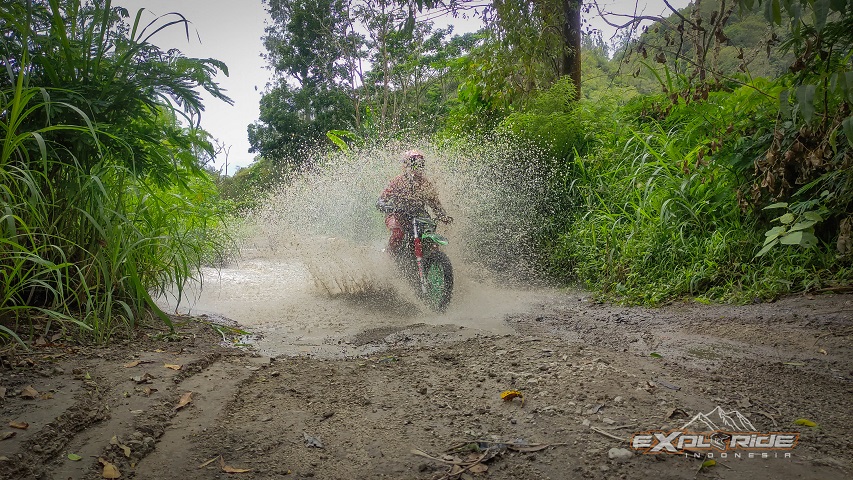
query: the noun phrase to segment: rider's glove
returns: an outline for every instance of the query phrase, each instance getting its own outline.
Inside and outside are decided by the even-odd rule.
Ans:
[[[396,209],[394,204],[390,201],[380,198],[377,202],[376,207],[379,211],[386,214],[395,213],[397,209]]]

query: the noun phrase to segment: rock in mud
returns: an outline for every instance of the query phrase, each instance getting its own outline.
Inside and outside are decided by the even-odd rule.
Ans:
[[[613,460],[622,463],[629,461],[633,458],[634,454],[630,450],[623,448],[619,448],[613,447],[608,452],[608,457]]]

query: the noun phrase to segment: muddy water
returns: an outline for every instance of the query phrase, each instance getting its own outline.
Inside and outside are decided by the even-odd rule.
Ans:
[[[251,340],[263,354],[338,357],[362,354],[396,344],[425,344],[486,334],[506,334],[512,331],[504,319],[507,315],[523,313],[557,294],[553,291],[523,287],[531,279],[529,255],[532,250],[525,239],[533,218],[536,199],[543,192],[538,175],[525,166],[535,164],[532,158],[517,158],[511,166],[498,169],[495,165],[507,163],[508,148],[496,143],[452,151],[417,145],[427,153],[426,173],[436,186],[445,209],[456,221],[441,231],[452,243],[445,249],[455,268],[454,296],[448,311],[439,315],[426,308],[397,274],[391,261],[383,251],[387,237],[382,215],[374,209],[375,201],[389,179],[402,171],[398,153],[406,149],[402,144],[353,152],[311,157],[309,171],[275,190],[246,220],[241,236],[241,253],[236,261],[220,269],[205,269],[201,284],[192,285],[176,311],[234,321],[253,333]],[[165,307],[175,309],[175,299],[161,299]]]
[[[332,246],[321,264],[311,257],[277,256],[256,251],[221,269],[206,268],[202,285],[191,286],[186,293],[189,299],[183,301],[176,311],[205,316],[216,322],[234,321],[253,335],[247,339],[264,355],[308,355],[324,358],[340,358],[374,352],[395,344],[429,344],[484,335],[513,333],[513,329],[504,321],[507,315],[524,313],[535,306],[548,302],[557,294],[553,291],[506,287],[468,274],[464,266],[457,266],[454,297],[446,313],[440,314],[433,312],[420,302],[407,284],[397,277],[390,262],[382,252],[351,251],[344,256]],[[174,310],[175,299],[162,299],[162,305]]]

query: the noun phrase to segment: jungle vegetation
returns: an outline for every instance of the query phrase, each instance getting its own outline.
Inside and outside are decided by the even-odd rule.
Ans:
[[[510,136],[521,150],[531,144],[545,152],[539,161],[550,182],[541,207],[542,227],[531,233],[541,254],[541,266],[557,283],[582,285],[610,299],[655,305],[681,298],[744,302],[793,292],[849,290],[853,271],[853,0],[700,0],[663,18],[621,18],[618,44],[605,43],[583,20],[600,12],[597,3],[577,0],[265,0],[271,19],[264,38],[266,59],[277,76],[263,95],[259,119],[246,129],[256,161],[232,177],[221,177],[203,167],[217,153],[215,141],[201,128],[201,90],[228,102],[213,78],[228,67],[215,59],[187,58],[178,49],[162,50],[150,42],[163,28],[187,29],[187,19],[177,12],[143,24],[140,16],[106,0],[1,0],[0,79],[0,340],[60,329],[98,342],[150,318],[171,324],[151,299],[184,283],[231,248],[222,222],[251,208],[255,196],[303,166],[306,148],[335,148],[415,134],[439,143],[474,142],[498,134]],[[433,24],[437,14],[472,15],[476,11],[485,26],[477,33],[459,35]]]

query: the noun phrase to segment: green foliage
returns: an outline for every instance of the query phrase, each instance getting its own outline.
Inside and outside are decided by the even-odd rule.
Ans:
[[[575,90],[568,77],[563,77],[560,81],[534,99],[523,111],[510,114],[496,127],[498,132],[511,135],[518,140],[535,144],[553,153],[554,158],[565,159],[570,157],[573,150],[583,146],[586,142],[584,137],[592,132],[585,132],[581,127],[580,109],[575,101]]]
[[[740,155],[746,151],[760,151],[763,134],[771,128],[755,126],[772,122],[774,101],[751,84],[731,93],[712,93],[707,102],[681,102],[673,106],[665,96],[657,101],[641,99],[622,111],[626,117],[616,118],[606,129],[617,137],[585,156],[577,156],[572,163],[573,176],[562,194],[573,197],[572,207],[557,214],[562,219],[556,241],[545,246],[551,250],[552,271],[561,278],[574,279],[593,290],[628,301],[655,304],[686,295],[746,301],[814,287],[851,275],[849,269],[834,265],[835,257],[822,248],[787,251],[755,258],[764,231],[758,218],[742,213],[739,188],[750,180],[750,167]],[[806,241],[814,224],[805,223],[807,208],[786,227],[787,241]],[[660,118],[634,115],[637,110],[662,112]]]
[[[764,255],[777,245],[796,245],[806,248],[813,248],[817,246],[819,241],[815,234],[815,225],[824,220],[824,216],[818,211],[812,210],[799,213],[789,211],[773,220],[781,223],[765,232],[765,241],[761,250],[757,253],[756,258]],[[770,210],[783,208],[787,209],[789,205],[785,201],[766,206],[763,210]]]
[[[0,140],[4,141],[0,164],[0,318],[0,336],[28,328],[77,327],[97,341],[106,341],[117,328],[131,327],[152,313],[169,326],[169,318],[153,303],[152,294],[160,294],[175,284],[179,297],[183,285],[213,253],[224,249],[226,239],[214,233],[221,223],[220,208],[211,199],[216,191],[198,164],[195,150],[211,150],[205,134],[192,127],[183,129],[177,121],[178,114],[195,123],[202,108],[197,88],[204,88],[216,97],[227,100],[211,77],[225,66],[215,60],[186,58],[176,51],[163,52],[146,41],[171,23],[139,25],[139,14],[132,26],[124,24],[127,12],[106,2],[56,1],[47,2],[5,2],[0,9],[0,18],[7,28],[0,47],[7,68],[0,80]],[[186,23],[181,16],[173,24]]]
[[[768,22],[786,31],[779,48],[793,57],[789,73],[780,80],[778,115],[771,138],[765,141],[763,154],[756,161],[756,176],[747,198],[751,207],[758,209],[768,204],[788,203],[796,215],[819,210],[822,222],[812,237],[812,230],[794,235],[786,224],[774,226],[764,246],[768,250],[778,243],[817,244],[819,239],[828,245],[843,234],[844,222],[853,217],[853,88],[853,69],[850,62],[853,49],[853,4],[847,1],[813,0],[766,0],[755,2],[740,2],[744,8],[762,9]],[[839,253],[844,255],[843,242],[839,241]]]
[[[542,151],[549,152],[552,161],[571,164],[571,159],[576,155],[584,155],[599,145],[611,132],[612,118],[616,113],[617,104],[615,99],[602,97],[595,102],[575,102],[575,88],[568,77],[563,77],[548,89],[538,94],[522,111],[510,114],[500,122],[496,129],[498,133],[509,135],[521,142],[537,145]]]
[[[734,67],[745,73],[754,66],[743,44],[724,45],[727,35],[740,35],[757,47],[758,30],[769,31],[769,23],[746,10],[729,24],[724,12],[690,11],[632,45],[642,64],[665,93],[636,97],[612,115],[597,115],[596,138],[586,153],[562,156],[569,161],[555,170],[549,197],[554,210],[542,237],[542,247],[551,253],[551,271],[560,278],[577,281],[596,291],[628,301],[654,304],[685,296],[745,301],[850,281],[849,246],[853,181],[846,128],[852,128],[848,95],[852,27],[845,2],[837,2],[837,8],[804,0],[799,11],[790,6],[798,2],[775,2],[782,12],[768,11],[777,26],[791,18],[790,35],[781,39],[782,51],[772,50],[773,67],[768,73],[785,71],[789,59],[794,73],[776,81],[734,74]],[[537,107],[548,114],[533,115],[535,100],[519,112],[510,114],[500,126],[522,141],[565,145],[563,152],[585,142],[574,136],[586,133],[587,123],[577,117],[562,119],[554,108]],[[784,199],[789,213],[768,219],[760,207]],[[619,86],[620,77],[609,77],[608,64],[588,58],[586,65]],[[720,68],[727,51],[740,62]],[[752,36],[731,27],[744,23],[752,25]],[[678,22],[689,35],[677,37]],[[829,9],[828,15],[813,11],[812,6]],[[691,26],[704,16],[703,30]],[[830,248],[837,235],[838,255]]]

